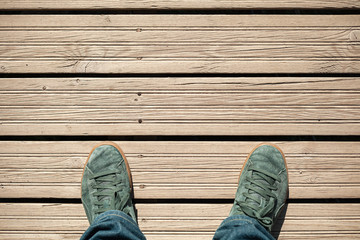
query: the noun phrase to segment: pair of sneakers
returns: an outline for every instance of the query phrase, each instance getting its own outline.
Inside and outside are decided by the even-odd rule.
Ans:
[[[261,144],[252,150],[245,162],[240,173],[239,179],[239,183],[233,206],[229,215],[246,215],[255,219],[270,232],[276,220],[285,204],[288,192],[288,176],[286,162],[283,152],[276,146],[272,144]],[[130,168],[125,155],[117,144],[110,142],[105,142],[94,147],[90,153],[83,171],[82,184],[82,194],[81,198],[88,219],[91,224],[98,215],[109,210],[119,210],[125,212],[137,223],[134,205],[132,201],[133,191]]]

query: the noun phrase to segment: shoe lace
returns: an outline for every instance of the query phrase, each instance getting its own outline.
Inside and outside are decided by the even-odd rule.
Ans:
[[[97,206],[94,210],[95,214],[100,214],[106,211],[111,210],[120,210],[124,212],[129,215],[130,211],[127,206],[130,199],[130,192],[127,187],[123,183],[120,175],[117,170],[107,170],[95,174],[89,178],[95,180],[91,187],[95,190],[93,194],[97,200],[93,202],[96,207]]]
[[[276,191],[277,189],[274,185],[275,181],[280,181],[280,177],[263,169],[251,166],[248,170],[252,172],[250,176],[246,176],[246,180],[245,187],[248,191],[244,193],[245,199],[244,201],[235,200],[239,208],[247,215],[258,220],[266,227],[270,227],[273,222],[272,218],[267,215],[272,212],[276,204],[276,195],[271,191]]]

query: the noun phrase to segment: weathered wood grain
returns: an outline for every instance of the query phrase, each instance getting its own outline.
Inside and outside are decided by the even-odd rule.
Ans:
[[[201,15],[54,15],[5,15],[0,17],[0,72],[7,73],[360,73],[360,44],[360,19],[358,15]]]
[[[0,15],[0,73],[127,73],[131,74],[216,73],[360,73],[360,19],[357,15],[91,15]],[[68,77],[64,78],[0,78],[0,135],[248,135],[360,135],[360,79],[356,77],[258,78],[171,78],[159,77],[79,78]],[[238,174],[247,154],[258,143],[252,142],[118,142],[128,157],[132,169],[136,199],[233,199],[237,185]],[[4,141],[0,143],[0,195],[3,200],[7,198],[79,198],[81,173],[88,153],[97,142],[83,141],[58,142]],[[278,142],[287,157],[290,181],[290,198],[360,198],[359,142]],[[88,225],[81,204],[0,203],[0,239],[78,239]],[[0,10],[30,9],[34,10],[95,9],[209,9],[360,8],[359,1],[320,0],[228,1],[118,1],[108,0],[100,1],[0,0]],[[217,227],[229,212],[231,204],[137,204],[140,226],[149,240],[182,239],[210,239]],[[289,204],[279,239],[360,239],[360,204]],[[277,224],[275,233],[281,229]]]
[[[156,77],[152,78],[0,78],[0,135],[173,135],[185,135],[189,134],[212,135],[358,135],[360,131],[360,77],[322,77],[300,78],[293,77],[265,78],[237,77],[215,78],[173,78]]]
[[[204,15],[200,14],[196,15],[166,14],[148,14],[144,15],[138,14],[125,15],[121,14],[117,15],[105,14],[92,14],[40,15],[1,15],[0,27],[11,27],[19,29],[26,27],[43,29],[51,27],[56,29],[61,28],[82,29],[82,30],[94,28],[108,28],[135,30],[141,34],[145,29],[137,27],[143,26],[164,29],[177,27],[183,29],[183,27],[191,28],[195,28],[203,27],[224,29],[224,27],[240,28],[249,27],[277,28],[280,27],[340,27],[354,27],[359,25],[360,19],[357,15],[263,15],[230,15],[208,14]]]
[[[61,238],[70,239],[79,238],[88,225],[86,217],[81,204],[60,204],[0,203],[0,238],[15,239],[17,237],[23,239],[57,239]],[[180,239],[210,239],[221,222],[227,217],[232,204],[136,204],[138,211],[138,219],[140,228],[145,234],[147,238],[156,240],[169,238]],[[360,233],[359,222],[359,204],[288,204],[285,215],[280,217],[284,219],[279,238],[280,239],[312,239],[353,239],[358,238]],[[279,223],[275,228],[274,234],[280,230]]]
[[[132,171],[136,198],[184,198],[233,199],[236,190],[239,172],[248,152],[259,143],[253,142],[119,142],[128,158]],[[82,170],[88,153],[96,142],[2,142],[0,149],[0,180],[1,184],[0,193],[4,198],[80,198],[80,182]],[[359,198],[360,187],[359,170],[359,147],[357,142],[278,142],[279,146],[284,150],[288,162],[290,185],[290,198]]]
[[[74,92],[93,92],[142,93],[157,91],[158,92],[180,92],[184,91],[191,92],[227,92],[246,91],[248,92],[269,90],[288,91],[305,90],[309,93],[319,90],[335,90],[340,91],[345,90],[360,91],[360,81],[359,77],[347,77],[342,77],[185,77],[120,77],[116,78],[112,77],[102,77],[104,78],[88,77],[36,78],[2,78],[0,88],[3,94],[5,91],[44,92],[52,91],[69,93]]]
[[[336,0],[303,0],[299,1],[281,0],[249,0],[241,1],[231,0],[227,1],[211,0],[200,1],[192,0],[185,1],[167,0],[123,0],[119,1],[111,0],[104,0],[100,1],[92,0],[79,0],[75,1],[65,0],[60,1],[46,0],[1,0],[1,9],[7,9],[11,10],[18,9],[35,9],[39,10],[64,9],[70,10],[78,9],[82,9],[86,10],[91,9],[123,9],[127,10],[132,9],[250,9],[254,8],[266,9],[303,8],[318,8],[322,9],[337,8],[360,8],[360,3],[356,0],[350,0],[346,1]]]

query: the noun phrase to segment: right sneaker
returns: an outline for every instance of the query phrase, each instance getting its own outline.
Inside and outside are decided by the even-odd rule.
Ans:
[[[271,233],[272,228],[285,204],[288,194],[288,173],[287,166],[284,154],[278,146],[271,144],[261,144],[252,150],[248,156],[244,164],[240,174],[238,187],[233,206],[230,213],[230,216],[237,215],[246,215],[255,219]]]
[[[88,219],[91,224],[98,215],[110,210],[119,210],[127,214],[137,223],[135,209],[132,200],[133,193],[132,188],[131,174],[129,165],[123,152],[118,145],[112,142],[103,142],[92,149],[85,164],[82,179],[81,189],[82,189],[81,199]]]

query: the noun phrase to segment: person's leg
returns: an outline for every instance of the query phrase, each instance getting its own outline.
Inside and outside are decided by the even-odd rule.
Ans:
[[[285,157],[281,150],[276,146],[272,144],[262,144],[255,148],[249,155],[244,164],[239,177],[239,184],[232,209],[228,218],[224,220],[214,235],[214,240],[231,240],[250,239],[269,240],[274,239],[270,233],[279,215],[285,204],[288,194],[288,175]]]
[[[136,240],[146,240],[143,234],[136,223],[133,219],[123,212],[115,210],[110,210],[98,216],[91,225],[82,236],[80,240],[94,239],[92,240],[99,239],[113,239]]]
[[[255,219],[244,215],[234,215],[224,220],[217,230],[214,236],[213,240],[241,240],[245,239],[258,240],[274,240],[273,236]]]
[[[81,189],[82,191],[81,198],[90,226],[82,236],[80,240],[93,239],[115,239],[138,240],[145,240],[145,237],[137,225],[135,210],[132,200],[132,187],[131,174],[129,166],[125,156],[119,146],[111,142],[105,142],[93,148],[84,167]]]

